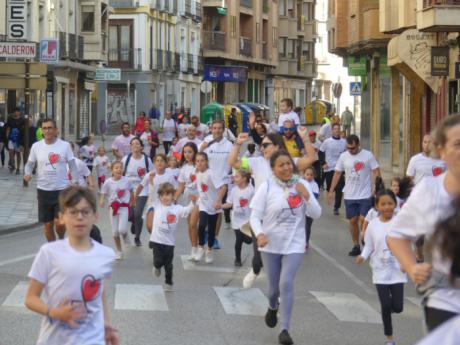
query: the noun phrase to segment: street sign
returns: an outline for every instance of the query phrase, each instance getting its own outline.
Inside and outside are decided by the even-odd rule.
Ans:
[[[353,96],[361,96],[362,92],[362,86],[361,82],[350,82],[350,95]]]
[[[28,15],[27,10],[28,0],[8,0],[7,15],[7,20],[8,38],[15,40],[27,40],[27,17]]]
[[[32,42],[0,42],[0,57],[5,58],[35,58],[36,54],[36,43]]]
[[[42,39],[40,42],[40,61],[49,64],[54,64],[59,62],[59,41],[56,39]]]
[[[94,80],[99,81],[120,81],[121,79],[121,69],[117,68],[98,68],[97,70],[96,68],[96,72]]]
[[[212,83],[209,81],[203,81],[201,84],[201,88],[200,86],[201,92],[202,92],[206,94],[212,91]]]

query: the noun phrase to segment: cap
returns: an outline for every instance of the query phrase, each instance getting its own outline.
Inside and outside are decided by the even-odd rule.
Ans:
[[[312,136],[316,135],[316,132],[314,130],[310,130],[308,134],[310,135],[308,136]]]

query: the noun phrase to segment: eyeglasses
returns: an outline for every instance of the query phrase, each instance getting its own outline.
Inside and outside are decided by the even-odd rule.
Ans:
[[[72,218],[78,218],[78,216],[80,213],[83,218],[87,217],[93,213],[93,210],[89,208],[82,209],[78,209],[74,208],[66,211],[67,214]]]
[[[269,142],[264,142],[266,143],[261,143],[262,148],[265,149],[271,145],[273,145],[273,143]]]

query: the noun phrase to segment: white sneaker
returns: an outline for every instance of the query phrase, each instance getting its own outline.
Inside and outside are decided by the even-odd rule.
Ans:
[[[124,259],[123,258],[123,252],[121,251],[116,251],[115,255],[115,259],[118,260]]]
[[[173,286],[174,285],[168,284],[164,284],[163,287],[164,291],[167,292],[174,292],[175,290]]]
[[[203,259],[204,253],[205,253],[203,248],[202,247],[198,247],[195,254],[195,261],[201,261]]]
[[[191,249],[191,253],[189,259],[189,261],[197,261],[196,259],[197,249],[199,248],[195,247],[192,247]]]
[[[209,250],[207,250],[205,254],[205,263],[209,264],[213,262],[213,251]]]
[[[155,277],[160,277],[161,273],[161,269],[157,268],[156,269],[154,265],[152,268],[152,272]]]
[[[254,272],[252,268],[246,275],[243,280],[243,288],[247,289],[250,288],[251,288],[258,276]]]

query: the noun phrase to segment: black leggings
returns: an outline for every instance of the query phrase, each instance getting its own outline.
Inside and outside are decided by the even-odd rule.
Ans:
[[[429,307],[425,307],[424,309],[425,315],[425,320],[427,328],[429,332],[433,331],[435,328],[452,318],[457,316],[459,314],[457,314],[453,312]]]
[[[254,253],[252,263],[253,272],[257,275],[259,274],[263,266],[261,254],[258,248],[257,240],[253,233],[252,239],[253,237],[253,249]]]
[[[151,242],[153,251],[153,264],[156,269],[160,269],[164,265],[165,273],[165,283],[169,285],[173,285],[172,277],[173,275],[173,266],[174,250],[174,246],[167,245],[153,242]]]
[[[253,240],[252,237],[249,237],[241,232],[239,229],[234,229],[236,239],[235,242],[235,257],[237,261],[241,262],[241,255],[242,245],[243,243],[250,244],[251,244]]]
[[[341,206],[343,193],[343,189],[345,185],[345,178],[344,174],[342,174],[337,185],[335,189],[335,196],[334,209],[339,209]],[[326,188],[329,193],[330,189],[335,171],[329,171],[324,173],[324,175],[326,182]]]
[[[385,336],[393,336],[391,313],[401,313],[403,310],[404,286],[405,284],[401,283],[386,285],[388,284],[376,284],[376,286],[381,306],[381,311],[382,319],[384,326],[384,332]]]
[[[306,219],[305,227],[306,231],[306,243],[308,246],[311,233],[312,223],[313,225],[313,220],[312,218],[307,216]]]
[[[164,151],[165,151],[165,155],[168,155],[171,144],[172,146],[172,141],[163,141]]]
[[[217,221],[219,214],[210,215],[203,211],[199,211],[199,224],[198,228],[199,238],[199,245],[204,247],[205,243],[205,232],[207,226],[208,232],[208,248],[212,248],[214,243],[216,231],[216,227]]]

